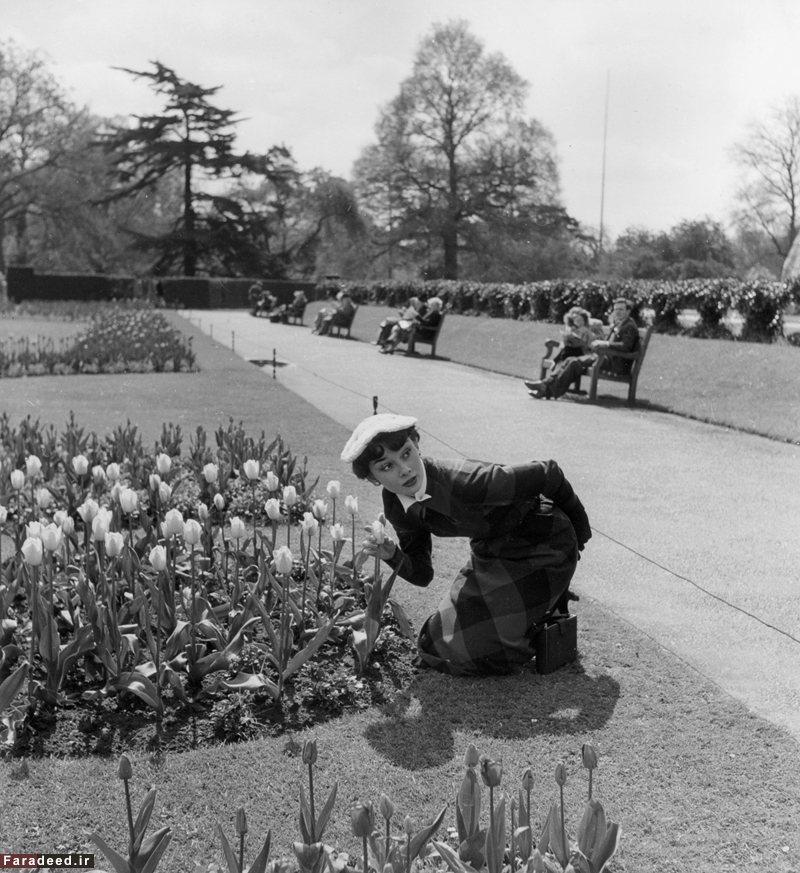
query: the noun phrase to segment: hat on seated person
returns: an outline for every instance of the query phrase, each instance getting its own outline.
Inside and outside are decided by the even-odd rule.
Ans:
[[[381,434],[392,433],[413,427],[417,422],[416,418],[408,416],[387,413],[371,415],[359,423],[348,440],[341,454],[341,460],[352,463],[359,457],[374,438]]]

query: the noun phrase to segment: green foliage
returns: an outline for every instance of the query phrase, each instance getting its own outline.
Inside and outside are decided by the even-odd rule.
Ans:
[[[318,295],[330,295],[341,289],[351,294],[355,300],[396,307],[405,304],[410,297],[440,297],[448,308],[457,313],[561,323],[564,314],[574,305],[588,310],[593,317],[605,320],[615,298],[622,296],[632,300],[634,318],[642,319],[647,310],[657,333],[683,333],[677,317],[682,309],[697,309],[701,318],[700,324],[689,332],[699,336],[729,337],[730,333],[720,326],[720,319],[731,310],[745,318],[741,339],[772,341],[783,334],[782,313],[790,303],[800,301],[800,285],[761,280],[744,282],[732,279],[694,279],[683,281],[628,280],[624,281],[566,280],[518,284],[436,280],[421,281],[323,282],[318,287]]]

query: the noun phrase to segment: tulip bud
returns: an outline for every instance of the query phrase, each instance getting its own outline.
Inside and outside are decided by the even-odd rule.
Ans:
[[[64,535],[69,536],[74,532],[74,521],[71,516],[67,515],[63,520],[60,525]]]
[[[162,452],[157,455],[156,460],[156,466],[160,475],[167,476],[171,470],[172,460],[170,456]]]
[[[325,860],[325,846],[321,843],[305,844],[299,841],[293,843],[293,850],[298,861],[300,870],[305,871],[312,871],[320,869],[324,866]],[[275,869],[286,870],[295,868],[289,864],[281,865],[275,862]]]
[[[232,539],[240,539],[245,537],[246,533],[246,526],[244,521],[238,517],[233,517],[230,522],[230,534]]]
[[[176,509],[171,509],[166,513],[163,528],[165,537],[182,535],[184,531],[184,520],[181,512]]]
[[[55,552],[61,545],[63,538],[63,533],[61,528],[55,524],[51,524],[41,530],[41,537],[42,543],[45,549],[50,552]]]
[[[110,492],[110,497],[111,501],[115,503],[119,503],[121,493],[123,489],[119,481],[115,481],[113,485]]]
[[[197,508],[197,512],[199,520],[204,523],[208,520],[209,516],[209,510],[205,503],[198,503]]]
[[[34,455],[27,455],[25,463],[26,463],[27,475],[31,478],[38,476],[41,471],[42,463],[38,456]]]
[[[120,505],[122,509],[126,514],[130,515],[136,512],[138,508],[138,495],[136,491],[130,488],[123,488],[120,492],[119,499]]]
[[[99,511],[98,513],[92,521],[92,533],[94,541],[104,541],[106,535],[109,531],[110,527],[110,520],[107,511]]]
[[[301,524],[303,532],[308,536],[312,536],[316,534],[319,528],[319,524],[311,512],[304,512]]]
[[[474,744],[470,744],[465,753],[464,762],[467,767],[474,767],[478,765],[480,761],[480,756]]]
[[[370,836],[374,829],[374,810],[371,802],[364,803],[362,802],[354,805],[351,810],[351,823],[354,836],[362,838]]]
[[[394,812],[394,807],[390,799],[385,794],[381,794],[379,802],[379,810],[384,819],[391,820]]]
[[[534,783],[533,777],[532,770],[529,766],[523,773],[522,778],[522,786],[523,790],[528,791],[532,791]]]
[[[590,770],[595,769],[598,765],[598,759],[597,754],[593,746],[589,742],[582,745],[581,755],[582,753],[582,762],[584,767]]]
[[[286,506],[290,507],[295,505],[297,501],[297,494],[295,486],[288,485],[283,490],[283,499]]]
[[[556,768],[555,773],[555,779],[558,785],[563,787],[566,783],[567,779],[567,775],[566,768],[564,763],[559,763]]]
[[[101,465],[95,465],[92,469],[92,474],[94,483],[98,486],[104,484],[106,480],[106,473],[104,469]]]
[[[0,525],[5,524],[8,515],[8,511],[4,505],[0,505]]]
[[[313,502],[312,511],[315,518],[322,521],[326,518],[328,507],[326,503],[323,500],[319,499]]]
[[[117,557],[122,553],[124,546],[124,539],[121,533],[117,532],[107,532],[104,539],[106,554],[110,557]]]
[[[90,524],[96,516],[99,510],[99,504],[91,498],[87,498],[84,502],[78,509],[78,513],[85,524]]]
[[[287,576],[291,574],[293,567],[293,557],[290,549],[286,546],[281,546],[275,550],[273,556],[275,563],[277,573]]]
[[[317,760],[317,743],[315,738],[304,742],[302,754],[302,760],[305,765],[313,765]]]
[[[37,566],[41,565],[43,558],[43,545],[41,540],[37,537],[27,537],[22,546],[22,551],[24,562],[30,566]]]
[[[213,500],[215,508],[220,512],[224,510],[225,506],[225,499],[221,493],[217,493],[214,497]]]
[[[12,487],[16,490],[21,490],[25,484],[25,475],[23,471],[14,469],[10,475],[10,480]]]
[[[78,454],[71,459],[72,466],[75,473],[80,476],[86,475],[88,473],[89,465],[88,459],[82,454]]]
[[[330,535],[333,542],[344,542],[346,538],[344,529],[343,525],[337,523],[337,524],[330,526]]]
[[[267,489],[271,492],[277,491],[280,486],[280,482],[277,476],[273,471],[269,471],[266,476],[266,483]]]
[[[115,482],[119,480],[121,475],[120,464],[113,462],[109,463],[106,469],[106,476],[109,481]]]
[[[52,504],[53,496],[49,490],[45,488],[41,488],[36,491],[36,501],[39,508],[45,510]]]
[[[332,480],[328,482],[326,488],[327,492],[330,497],[335,500],[340,496],[341,488],[341,483],[337,480]]]
[[[217,482],[219,471],[218,465],[214,463],[209,463],[203,466],[203,476],[208,484],[213,484]]]
[[[158,491],[159,499],[162,504],[166,504],[170,501],[172,494],[172,489],[166,482],[160,481],[158,487]]]
[[[241,836],[248,833],[248,829],[245,810],[243,806],[240,806],[237,811],[236,816],[236,833]]]
[[[40,521],[30,521],[26,526],[26,535],[29,537],[42,539],[41,538],[43,526]]]
[[[245,461],[243,465],[244,474],[251,481],[258,479],[260,471],[260,464],[258,460],[252,459]]]
[[[161,484],[161,477],[157,474],[150,474],[149,479],[149,486],[151,491],[158,491]]]
[[[480,760],[480,771],[484,784],[492,788],[500,786],[502,778],[502,762],[491,761],[487,756],[482,756]]]
[[[268,518],[273,521],[277,521],[281,519],[281,510],[279,501],[275,498],[269,498],[265,504],[265,508]]]
[[[404,831],[409,838],[415,833],[416,827],[414,820],[408,815],[405,816],[403,825]]]
[[[371,525],[371,532],[377,544],[379,545],[383,543],[385,539],[385,527],[383,523],[379,521],[374,521]]]
[[[123,754],[119,760],[117,775],[117,778],[123,780],[129,780],[133,778],[132,765],[127,755]]]
[[[183,531],[184,541],[189,545],[195,545],[200,542],[202,533],[202,528],[199,522],[194,519],[188,519],[185,523]]]
[[[158,572],[165,570],[167,565],[167,558],[166,547],[159,545],[150,550],[149,557],[150,563],[154,570]]]
[[[63,526],[63,523],[68,516],[67,512],[64,510],[56,510],[53,515],[53,519],[54,523],[60,526]]]
[[[355,516],[358,511],[358,500],[356,496],[348,495],[345,499],[345,506],[347,510],[351,516]]]

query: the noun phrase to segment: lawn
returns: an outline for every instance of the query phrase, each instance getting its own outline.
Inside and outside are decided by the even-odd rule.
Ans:
[[[800,348],[787,343],[763,344],[653,334],[639,380],[636,399],[640,405],[794,443],[800,442]],[[553,324],[448,314],[437,345],[437,355],[452,361],[524,378],[537,377],[545,340],[559,338],[559,327]],[[381,319],[396,312],[382,306],[360,306],[353,328],[353,336],[363,341],[375,340]],[[600,391],[623,401],[626,396],[627,386],[600,381]],[[419,346],[420,353],[427,354],[429,346]]]
[[[567,823],[574,834],[587,785],[580,763],[581,743],[592,741],[601,761],[594,778],[595,794],[623,829],[621,850],[609,866],[612,871],[690,871],[704,873],[761,868],[779,873],[796,872],[800,848],[800,758],[795,740],[760,718],[585,594],[577,606],[581,635],[579,662],[548,677],[530,673],[480,680],[456,680],[436,674],[421,673],[391,706],[366,710],[320,725],[312,732],[320,745],[315,784],[324,795],[338,781],[338,799],[324,842],[357,855],[359,844],[351,832],[348,808],[356,800],[377,800],[384,791],[395,804],[394,834],[408,813],[420,827],[449,802],[444,826],[454,827],[453,799],[463,776],[462,756],[469,743],[504,764],[503,792],[515,795],[523,768],[533,767],[534,820],[540,824],[558,791],[553,775],[557,761],[567,763]],[[364,519],[378,512],[377,492],[342,469],[337,455],[348,433],[264,373],[199,335],[194,336],[200,373],[123,376],[65,376],[18,380],[7,404],[9,381],[0,387],[14,422],[28,409],[60,428],[73,408],[79,421],[100,432],[130,417],[150,444],[160,435],[162,422],[181,421],[187,435],[197,424],[213,430],[232,416],[252,433],[279,431],[322,480],[341,479],[344,494],[356,494]],[[304,769],[297,751],[310,732],[290,737],[158,756],[142,752],[133,753],[133,793],[136,806],[152,783],[158,788],[151,827],[171,826],[174,838],[158,870],[170,871],[210,870],[223,861],[216,825],[232,840],[237,807],[247,807],[251,859],[269,827],[273,835],[273,858],[289,854],[298,834],[299,787]],[[121,851],[126,839],[122,783],[116,779],[116,760],[32,760],[0,762],[0,849],[4,851],[95,851],[87,836],[94,830]],[[515,374],[530,373],[544,336],[553,335],[553,326],[448,316],[439,351],[442,356]],[[656,402],[659,379],[646,380],[650,358],[642,373],[641,398],[667,407],[664,397],[691,395],[701,370],[681,358],[681,349],[700,349],[710,342],[655,337],[676,350],[662,358],[688,380],[680,392],[669,384]],[[463,549],[450,541],[436,551],[442,575],[429,590],[402,586],[402,601],[416,623],[434,606]],[[354,334],[364,342],[374,338],[381,310],[361,307]],[[774,352],[798,354],[795,348],[755,347],[752,370]],[[719,348],[748,349],[735,343],[718,343]]]

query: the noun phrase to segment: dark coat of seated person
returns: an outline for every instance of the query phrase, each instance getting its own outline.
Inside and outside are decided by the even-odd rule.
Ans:
[[[628,353],[634,352],[639,348],[640,339],[638,327],[630,315],[633,303],[625,298],[617,298],[614,302],[611,318],[612,322],[611,329],[606,339],[593,341],[591,345],[592,353],[562,360],[556,363],[543,380],[524,380],[531,396],[538,399],[547,398],[557,398],[563,395],[577,378],[587,373],[598,358],[594,351],[606,349]],[[633,360],[611,356],[603,361],[602,370],[619,375],[628,375],[632,368]]]

